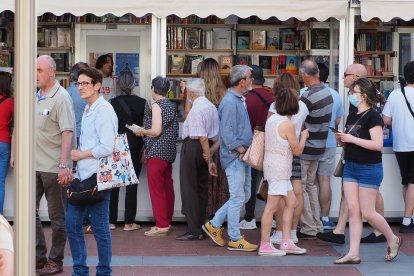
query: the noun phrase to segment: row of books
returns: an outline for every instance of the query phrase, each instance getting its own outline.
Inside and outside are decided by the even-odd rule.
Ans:
[[[288,29],[281,29],[279,30],[267,30],[238,31],[236,32],[237,40],[237,50],[295,50],[295,31]]]
[[[355,62],[362,64],[366,67],[368,75],[369,76],[393,76],[393,57],[389,54],[386,54],[382,55],[364,55],[356,57],[355,58]]]
[[[71,29],[69,28],[39,28],[37,34],[37,46],[40,47],[56,47],[60,48],[65,47],[70,47],[72,46],[71,41]]]
[[[232,49],[234,33],[230,28],[214,28],[211,30],[207,30],[199,28],[191,28],[176,26],[169,26],[167,29],[167,49]]]
[[[363,33],[355,34],[354,46],[357,51],[392,51],[392,42],[393,32],[378,32],[375,30],[371,31],[367,31]]]
[[[168,16],[167,17],[167,24],[224,24],[224,19],[219,18],[215,15],[211,15],[205,18],[201,18],[195,15],[191,15],[185,18],[182,18],[175,15],[170,15]]]
[[[51,13],[46,13],[38,17],[38,22],[69,22],[92,23],[135,23],[150,24],[152,19],[151,13],[141,17],[137,17],[130,13],[124,15],[120,17],[116,16],[112,14],[108,14],[101,16],[96,16],[89,13],[82,16],[76,16],[69,13],[66,13],[60,16],[57,16]]]
[[[218,61],[221,74],[229,74],[233,65],[252,65],[254,64],[260,66],[263,70],[264,74],[277,75],[286,72],[296,75],[298,74],[298,56],[290,56],[284,55],[274,56],[252,55],[230,55],[226,56],[218,56]],[[202,55],[177,55],[168,55],[167,62],[167,72],[170,74],[196,74],[199,63],[203,61],[205,57]]]

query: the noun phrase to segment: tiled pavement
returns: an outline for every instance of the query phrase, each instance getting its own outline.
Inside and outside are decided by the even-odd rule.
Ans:
[[[401,251],[396,260],[390,264],[383,261],[386,251],[386,243],[378,244],[362,244],[361,249],[361,265],[346,265],[342,266],[334,265],[333,261],[348,250],[348,239],[345,245],[334,245],[318,240],[300,240],[300,246],[308,250],[307,254],[303,256],[263,257],[257,256],[257,252],[235,252],[216,246],[209,238],[201,241],[177,241],[173,238],[178,234],[185,232],[186,228],[184,223],[173,224],[173,229],[170,235],[165,237],[145,237],[142,230],[129,232],[123,231],[120,224],[116,230],[112,231],[113,247],[113,275],[215,275],[337,275],[414,275],[414,234],[402,234],[404,241]],[[88,251],[88,264],[91,268],[89,273],[94,276],[97,262],[97,254],[95,241],[92,235],[86,235]],[[64,263],[64,275],[72,275],[70,250],[67,244]],[[258,243],[260,239],[260,229],[243,231],[247,240]],[[45,233],[51,233],[50,226],[45,225]],[[151,224],[142,224],[144,229],[149,228]],[[393,226],[394,231],[398,232],[398,226]],[[365,227],[364,234],[368,233],[369,229]]]

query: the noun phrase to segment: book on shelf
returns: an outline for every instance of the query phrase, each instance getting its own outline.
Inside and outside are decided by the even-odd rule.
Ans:
[[[200,49],[201,47],[201,29],[199,28],[185,28],[185,36],[184,34],[185,40],[185,48],[188,49]]]
[[[219,64],[220,74],[229,74],[231,69],[233,65],[233,56],[229,55],[231,56],[220,56],[218,57],[219,61]]]
[[[295,42],[295,32],[289,29],[281,29],[280,31],[281,45],[281,49],[284,50],[294,50]]]
[[[202,55],[185,55],[183,71],[182,73],[187,74],[196,74],[197,72],[197,68],[198,64],[204,60],[204,56]]]
[[[284,55],[280,55],[278,60],[279,62],[278,61],[278,66],[279,74],[286,73],[286,56]]]
[[[44,28],[39,28],[37,31],[37,47],[45,47],[45,32]]]
[[[250,33],[252,34],[251,45],[251,49],[256,50],[265,50],[266,48],[266,31],[264,30],[254,30]]]
[[[250,47],[250,31],[237,31],[236,34],[237,46],[237,50],[248,50]]]
[[[182,74],[183,72],[185,60],[185,56],[183,55],[169,55],[170,73],[173,74]]]
[[[203,45],[202,45],[204,49],[213,49],[213,30],[205,30],[203,33]]]
[[[293,75],[297,75],[298,73],[298,56],[285,56],[285,72],[293,74]]]
[[[70,28],[57,28],[57,47],[71,47],[71,32]]]
[[[311,32],[311,49],[330,49],[330,30],[328,29],[312,29]]]
[[[49,55],[53,58],[56,63],[56,71],[63,72],[69,72],[68,55],[68,53],[52,53]]]
[[[45,47],[57,47],[57,28],[45,28],[44,33],[45,31]]]
[[[274,75],[278,75],[279,73],[279,60],[280,56],[272,56],[271,59],[271,74]]]
[[[232,30],[229,28],[214,28],[213,31],[213,49],[231,49],[232,47]]]
[[[251,58],[251,56],[249,55],[236,55],[235,58],[234,65],[252,65]]]
[[[263,56],[259,55],[258,60],[258,66],[262,68],[263,72],[263,74],[271,74],[272,72],[272,56]]]
[[[183,29],[182,27],[174,27],[174,48],[177,49],[182,49],[184,48],[184,44]]]
[[[9,67],[11,66],[10,57],[10,52],[7,50],[4,50],[0,51],[0,67]]]
[[[267,49],[270,50],[279,50],[280,48],[280,35],[279,30],[268,30],[266,34],[266,41]]]

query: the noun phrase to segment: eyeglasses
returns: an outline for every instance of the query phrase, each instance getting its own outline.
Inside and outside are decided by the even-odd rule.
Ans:
[[[82,86],[80,87],[85,87],[89,85],[90,83],[91,85],[91,82],[83,81],[81,82],[77,82],[73,84],[77,87]]]
[[[362,94],[362,92],[355,91],[353,90],[349,90],[348,95],[358,94]]]

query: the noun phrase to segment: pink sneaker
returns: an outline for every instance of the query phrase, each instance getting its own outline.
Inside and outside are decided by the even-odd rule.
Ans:
[[[259,250],[258,255],[263,256],[283,256],[287,254],[284,251],[276,249],[272,244],[271,242],[261,242]]]
[[[293,240],[283,240],[280,246],[280,250],[282,250],[288,254],[295,254],[297,255],[304,254],[308,251],[306,249],[296,246]]]

